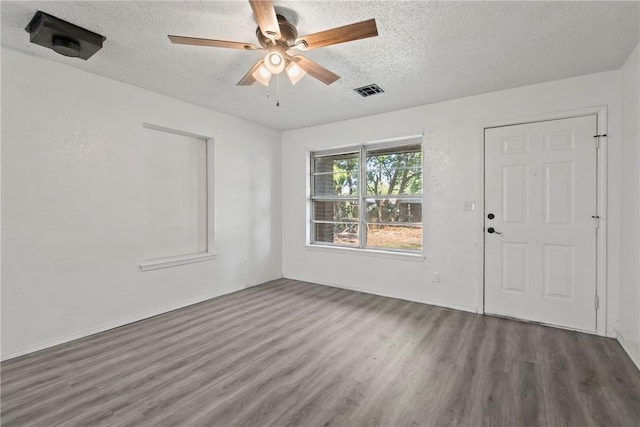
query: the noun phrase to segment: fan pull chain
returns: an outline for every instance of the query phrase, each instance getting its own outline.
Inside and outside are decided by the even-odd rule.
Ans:
[[[277,74],[276,77],[276,92],[277,90],[276,97],[276,106],[278,107],[280,106],[279,99],[279,75],[281,74]]]

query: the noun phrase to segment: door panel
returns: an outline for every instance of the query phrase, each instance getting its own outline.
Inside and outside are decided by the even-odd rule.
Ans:
[[[528,165],[512,165],[508,166],[503,166],[503,223],[518,224],[523,225],[527,223],[528,218],[528,202],[529,198],[528,191],[529,185],[528,181],[529,169]]]
[[[574,256],[574,247],[569,245],[562,245],[544,244],[544,296],[548,298],[561,298],[569,301],[573,300],[574,288],[575,281],[574,278],[575,269]]]
[[[582,117],[487,129],[485,133],[485,283],[485,312],[589,331],[596,331],[596,228],[592,216],[596,214],[596,168],[597,152],[593,136],[597,128],[597,119],[594,115]],[[486,216],[491,213],[495,215],[492,220]]]
[[[521,294],[528,294],[528,246],[526,243],[512,242],[502,242],[502,289],[506,292],[515,292]]]

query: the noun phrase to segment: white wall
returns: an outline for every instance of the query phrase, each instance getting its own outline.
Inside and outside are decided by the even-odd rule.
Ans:
[[[637,167],[626,155],[635,151],[638,163],[638,99],[624,95],[637,78],[637,48],[621,72],[614,71],[487,94],[315,127],[281,133],[246,121],[198,107],[2,47],[2,57],[2,271],[2,358],[61,342],[284,275],[289,277],[476,311],[481,280],[481,182],[482,126],[495,121],[512,120],[600,105],[608,105],[608,209],[604,219],[608,228],[608,333],[612,335],[618,319],[618,304],[623,304],[619,332],[638,338],[638,256],[622,256],[634,239],[621,240],[621,220],[639,223],[637,208],[638,189],[631,180],[622,181],[622,169],[635,171],[638,186]],[[426,136],[425,208],[426,262],[419,262],[306,249],[306,151],[422,133]],[[216,248],[219,255],[214,261],[142,273],[138,268],[144,253],[143,231],[142,122],[215,137]],[[476,200],[477,212],[463,212],[464,200]],[[625,163],[621,151],[621,118],[625,127]],[[430,281],[431,272],[440,271],[441,283]],[[620,110],[621,86],[624,100],[624,118]],[[618,296],[622,265],[624,283]],[[635,292],[637,304],[628,297]],[[635,196],[636,205],[626,203]]]
[[[2,140],[1,136],[2,132],[2,122],[0,119],[0,310],[2,306],[2,265],[2,246],[1,242],[2,230],[2,198],[1,196],[3,183],[2,180]],[[0,53],[0,83],[2,76],[2,56]],[[0,358],[2,354],[2,345],[1,332],[0,334]],[[2,328],[2,317],[0,311],[0,332]],[[2,117],[2,104],[0,101],[0,117]],[[0,93],[1,91],[1,83],[0,85]]]
[[[640,194],[640,47],[639,44],[626,61],[621,71],[622,119],[622,196],[621,225],[623,232],[621,241],[620,260],[621,273],[620,278],[620,308],[618,332],[620,341],[640,369],[640,208],[639,204]]]
[[[2,354],[4,358],[105,329],[281,276],[280,183],[280,133],[250,122],[218,113],[2,47],[2,82]],[[143,259],[143,122],[215,138],[215,176],[216,260],[142,273],[137,266]]]
[[[482,207],[480,197],[482,189],[481,165],[483,125],[493,122],[512,119],[515,123],[521,119],[544,114],[604,105],[608,107],[609,116],[608,141],[609,173],[608,180],[608,218],[618,218],[620,208],[620,90],[620,71],[613,71],[492,93],[319,126],[283,132],[282,157],[283,225],[283,273],[285,277],[351,288],[358,290],[477,311],[482,277]],[[306,248],[306,215],[307,151],[357,144],[369,141],[423,133],[425,146],[425,187],[424,222],[426,262],[416,262]],[[617,318],[617,295],[620,230],[618,221],[607,221],[609,235],[608,318],[607,333],[613,334],[614,323]],[[465,200],[476,200],[479,209],[475,212],[462,211]],[[431,283],[431,272],[440,272],[441,283]]]

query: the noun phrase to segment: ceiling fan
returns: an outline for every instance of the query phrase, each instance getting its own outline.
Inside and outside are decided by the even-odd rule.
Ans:
[[[171,42],[177,44],[217,47],[247,50],[267,50],[265,57],[257,62],[236,85],[243,86],[251,85],[256,81],[267,86],[272,75],[276,75],[285,70],[292,84],[296,84],[306,73],[327,85],[339,80],[339,76],[311,60],[299,54],[290,56],[289,52],[295,49],[306,50],[377,36],[378,34],[375,19],[371,19],[356,23],[319,32],[298,38],[297,29],[285,17],[276,13],[271,0],[248,0],[251,6],[258,25],[256,35],[260,46],[251,43],[167,35]]]

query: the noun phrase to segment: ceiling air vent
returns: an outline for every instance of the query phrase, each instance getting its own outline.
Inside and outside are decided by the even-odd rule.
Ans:
[[[385,91],[376,84],[371,84],[366,86],[365,86],[354,89],[354,90],[362,96],[365,97],[381,93],[385,93],[383,92]]]

